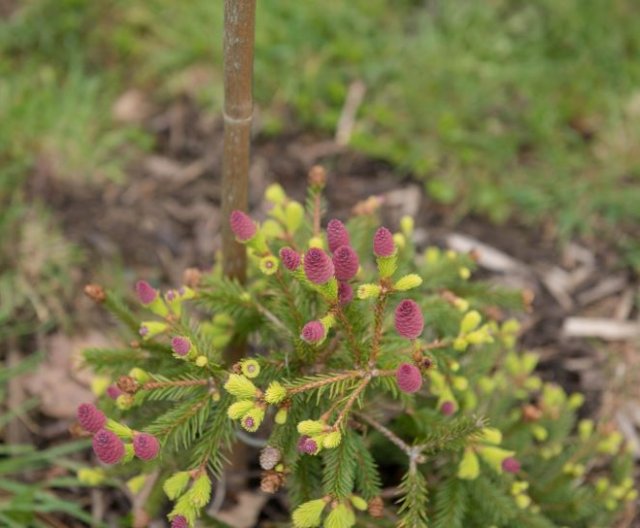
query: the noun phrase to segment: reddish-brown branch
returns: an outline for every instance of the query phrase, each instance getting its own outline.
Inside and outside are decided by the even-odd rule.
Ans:
[[[338,416],[334,424],[333,428],[338,429],[341,425],[344,420],[355,403],[360,394],[365,390],[371,379],[371,376],[366,376],[354,391],[349,398],[346,403],[344,407]]]
[[[323,386],[341,381],[347,379],[359,377],[363,375],[363,371],[348,371],[343,373],[333,376],[329,378],[323,379],[293,388],[287,390],[288,394],[290,396],[309,390],[312,390]]]
[[[200,379],[196,380],[183,380],[167,381],[149,382],[145,383],[141,386],[141,390],[152,390],[164,388],[169,387],[179,387],[198,386],[202,386],[209,385],[211,381],[204,379]]]

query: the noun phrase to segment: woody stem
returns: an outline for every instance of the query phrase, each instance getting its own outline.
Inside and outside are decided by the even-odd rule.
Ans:
[[[333,427],[334,429],[338,429],[344,420],[355,403],[359,395],[364,391],[371,379],[370,375],[366,376],[360,384],[354,391],[349,398],[345,406],[339,414]]]
[[[323,379],[293,388],[288,390],[287,392],[290,397],[296,394],[321,387],[330,384],[347,379],[354,378],[362,376],[362,371],[348,371],[329,378]]]
[[[199,379],[197,380],[182,380],[168,381],[150,382],[144,383],[141,387],[142,390],[154,390],[169,387],[177,387],[200,386],[210,385],[210,380],[206,379]]]
[[[387,298],[386,294],[382,293],[376,304],[374,312],[374,333],[369,364],[373,366],[375,363],[380,350],[380,346],[382,335],[382,330],[384,318],[384,312],[386,305]]]

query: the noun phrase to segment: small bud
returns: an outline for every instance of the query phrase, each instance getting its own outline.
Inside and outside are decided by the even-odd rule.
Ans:
[[[312,528],[320,525],[322,513],[326,505],[325,499],[318,499],[303,503],[299,507],[295,509],[292,515],[292,519],[294,528]]]
[[[512,457],[506,457],[502,462],[502,468],[505,472],[510,473],[515,473],[513,474],[520,472],[521,466],[519,462],[516,458]]]
[[[228,417],[233,420],[237,420],[241,418],[251,410],[254,406],[254,400],[241,400],[230,405],[227,411]]]
[[[101,285],[95,284],[87,284],[84,289],[84,293],[92,300],[97,303],[103,303],[106,299],[106,293]]]
[[[464,280],[468,280],[469,279],[471,275],[471,271],[466,267],[460,267],[458,271],[459,277]]]
[[[326,184],[326,172],[324,168],[319,165],[314,165],[310,170],[308,176],[308,181],[310,186],[319,190],[321,190]]]
[[[202,271],[197,268],[191,267],[184,270],[182,280],[185,285],[191,288],[196,288],[199,286],[202,279]]]
[[[189,338],[182,336],[177,336],[172,338],[171,345],[173,352],[177,355],[181,357],[187,356],[190,351],[192,346]]]
[[[262,273],[266,275],[272,275],[276,273],[278,269],[278,261],[276,257],[270,255],[264,257],[260,259],[259,263],[259,267]]]
[[[257,377],[260,373],[260,365],[256,360],[252,359],[245,359],[240,363],[242,374],[248,378],[252,379]]]
[[[132,395],[123,393],[116,398],[116,405],[119,409],[124,411],[128,410],[132,408],[134,403],[134,399]]]
[[[319,236],[313,236],[309,239],[308,243],[308,247],[311,248],[324,249],[325,246],[323,238]]]
[[[257,224],[245,213],[235,209],[230,216],[230,227],[236,238],[240,242],[247,242],[255,236],[257,231]]]
[[[329,281],[334,274],[334,267],[333,263],[327,254],[322,249],[316,248],[312,248],[306,253],[303,264],[305,275],[310,282],[320,285]]]
[[[376,257],[391,257],[396,253],[396,249],[392,234],[386,227],[381,227],[375,232],[373,243],[373,252]]]
[[[132,441],[135,455],[142,460],[147,461],[154,459],[157,455],[160,449],[160,445],[156,437],[147,433],[135,433]]]
[[[280,205],[284,203],[287,199],[286,194],[284,190],[281,185],[277,183],[272,183],[274,184],[269,185],[265,191],[265,196],[267,200],[275,204]]]
[[[279,404],[286,398],[287,394],[287,390],[282,384],[277,381],[272,381],[268,387],[265,393],[265,401],[270,404]]]
[[[264,470],[270,470],[274,468],[280,461],[282,457],[280,450],[271,446],[267,446],[261,451],[259,459],[260,467]]]
[[[129,372],[129,376],[139,383],[145,383],[151,379],[148,373],[142,369],[137,367],[133,367]]]
[[[291,201],[285,206],[284,215],[285,215],[284,220],[285,225],[289,233],[295,233],[299,228],[301,226],[304,219],[304,208],[299,202],[295,201]]]
[[[255,407],[251,410],[242,418],[241,423],[242,427],[249,432],[255,432],[260,426],[264,418],[265,412],[264,410],[258,407]]]
[[[158,293],[147,281],[141,280],[136,283],[135,288],[138,299],[144,306],[149,305],[158,298]]]
[[[456,404],[452,401],[448,400],[443,402],[440,407],[440,412],[445,416],[450,416],[454,414],[456,410]]]
[[[177,515],[172,519],[171,524],[171,528],[189,528],[189,524],[186,518],[187,517],[185,517],[181,515]]]
[[[341,442],[342,436],[339,430],[337,430],[329,433],[323,438],[322,445],[325,449],[332,449],[338,446]]]
[[[395,284],[394,289],[398,291],[406,291],[417,287],[421,285],[423,281],[419,275],[415,274],[409,274],[399,279]]]
[[[401,218],[400,222],[400,226],[403,233],[407,238],[410,238],[413,232],[414,228],[414,219],[410,216],[406,215]]]
[[[406,245],[406,239],[402,233],[394,233],[393,235],[393,239],[394,243],[397,248],[402,249],[407,246]]]
[[[122,393],[122,391],[118,388],[116,384],[111,384],[106,390],[107,396],[113,400],[116,400]]]
[[[311,436],[319,434],[325,431],[327,425],[323,422],[318,420],[305,420],[298,423],[297,429],[300,434],[305,435]]]
[[[463,457],[458,467],[457,478],[465,480],[475,480],[479,476],[480,470],[479,460],[475,452],[472,448],[466,448]]]
[[[349,528],[355,525],[356,520],[355,515],[352,510],[342,503],[340,503],[331,510],[325,521],[325,526],[329,527],[344,528]]]
[[[344,306],[350,302],[353,298],[353,289],[349,283],[343,282],[339,282],[338,287],[338,297],[340,305]]]
[[[396,308],[395,313],[395,327],[397,332],[402,336],[408,339],[416,339],[422,333],[424,325],[424,320],[420,308],[416,302],[409,299],[407,299],[400,302]]]
[[[99,397],[105,394],[110,384],[110,378],[103,376],[97,376],[91,379],[90,387],[93,394],[97,397]]]
[[[579,438],[583,441],[587,441],[591,436],[593,432],[594,428],[594,424],[593,420],[583,419],[578,424],[578,432]]]
[[[94,405],[87,403],[80,404],[77,409],[77,418],[82,428],[91,433],[96,433],[104,427],[106,423],[106,416],[98,409]]]
[[[185,490],[190,480],[190,474],[186,471],[176,473],[166,480],[163,485],[163,489],[165,493],[170,500],[174,500],[181,495]]]
[[[349,245],[341,245],[335,251],[333,257],[333,262],[336,278],[341,281],[347,281],[353,278],[357,274],[359,267],[359,259],[357,254]]]
[[[131,478],[126,482],[126,486],[131,493],[135,495],[139,493],[142,489],[147,480],[148,476],[143,474],[142,475],[138,475]]]
[[[396,379],[399,389],[407,393],[415,393],[422,387],[422,376],[419,369],[415,366],[408,363],[402,363],[396,371]]]
[[[367,503],[363,498],[356,495],[352,495],[350,498],[351,503],[352,503],[355,508],[361,511],[366,511],[368,507]]]
[[[502,441],[502,434],[500,430],[495,428],[490,427],[486,427],[481,430],[480,435],[480,439],[485,442],[490,444],[499,445]]]
[[[513,457],[515,453],[498,447],[485,445],[478,445],[478,452],[481,457],[498,472],[503,471],[503,463],[508,457]],[[508,466],[512,468],[514,467],[512,463],[508,463]]]
[[[459,311],[464,313],[465,311],[466,313],[469,308],[469,302],[466,300],[462,298],[457,297],[457,298],[453,300],[453,304],[456,308]]]
[[[357,294],[358,298],[364,300],[370,298],[376,298],[380,295],[381,291],[380,285],[375,284],[364,284],[358,287]]]
[[[138,382],[132,377],[127,375],[124,375],[119,377],[117,384],[121,391],[127,394],[135,394],[139,388]]]
[[[140,336],[145,340],[150,339],[154,337],[163,333],[168,330],[168,326],[165,322],[151,321],[141,323],[139,331]]]
[[[309,321],[303,328],[301,334],[301,338],[306,342],[311,344],[315,344],[321,342],[325,338],[326,334],[326,329],[324,325],[319,321]]]
[[[276,424],[280,425],[284,425],[286,423],[288,416],[288,409],[285,407],[281,407],[277,412],[274,419]]]
[[[465,314],[460,324],[460,334],[466,334],[475,330],[480,324],[482,319],[480,313],[474,310],[473,310]]]
[[[368,514],[375,518],[380,518],[384,516],[384,502],[382,498],[378,496],[370,500],[368,504]]]
[[[257,395],[258,390],[250,380],[243,376],[235,374],[231,374],[228,379],[224,387],[230,394],[239,398],[253,398]]]
[[[127,426],[121,423],[111,419],[108,419],[105,429],[106,429],[114,433],[121,438],[125,438],[129,439],[133,438],[134,431]]]
[[[125,446],[121,439],[114,433],[105,429],[101,429],[94,435],[92,443],[94,452],[100,461],[107,464],[115,464],[122,460],[125,455]]]
[[[290,271],[295,271],[300,265],[301,259],[300,254],[288,247],[284,247],[279,251],[280,258],[285,268]]]
[[[77,471],[77,477],[80,482],[87,485],[92,486],[98,486],[104,482],[107,478],[105,472],[100,468],[82,468]]]
[[[285,479],[283,474],[275,471],[268,471],[263,474],[261,481],[260,486],[261,491],[271,494],[275,493],[281,488],[284,483]]]
[[[515,497],[515,501],[517,505],[520,509],[524,509],[528,508],[531,504],[531,499],[528,495],[522,494],[520,494]]]
[[[350,246],[350,241],[349,234],[346,228],[342,222],[336,219],[333,219],[328,222],[326,231],[327,233],[328,247],[331,252],[335,252],[340,246]]]
[[[298,449],[301,453],[311,455],[317,455],[321,448],[321,438],[313,438],[305,437],[305,441],[299,442]]]
[[[208,359],[207,357],[203,355],[199,355],[196,359],[195,361],[195,365],[201,368],[202,368],[208,365]]]

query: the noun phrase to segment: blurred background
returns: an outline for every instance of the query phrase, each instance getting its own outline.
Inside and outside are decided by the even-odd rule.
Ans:
[[[302,196],[307,170],[317,162],[328,168],[330,208],[343,218],[354,204],[375,192],[384,198],[383,216],[391,225],[403,214],[415,215],[422,240],[464,250],[484,244],[483,274],[536,294],[523,342],[547,354],[543,368],[570,387],[587,391],[590,413],[612,413],[638,448],[637,367],[640,235],[640,6],[635,0],[333,0],[293,2],[258,0],[254,86],[256,103],[250,201],[259,210],[262,190],[272,181],[280,181],[292,195]],[[211,0],[0,0],[0,352],[3,362],[0,384],[2,435],[0,477],[30,465],[26,480],[0,486],[0,497],[36,497],[24,482],[38,482],[40,519],[60,527],[50,509],[62,509],[72,516],[126,504],[126,489],[115,500],[77,491],[74,473],[82,461],[66,454],[83,447],[68,434],[77,403],[91,397],[91,375],[79,365],[79,352],[85,347],[108,345],[115,335],[111,324],[80,292],[89,280],[128,292],[136,277],[177,284],[186,266],[208,267],[219,247],[219,195],[222,143],[222,1]]]

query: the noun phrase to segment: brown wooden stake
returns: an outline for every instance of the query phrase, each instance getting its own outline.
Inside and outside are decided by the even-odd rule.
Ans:
[[[246,211],[248,207],[248,180],[250,153],[250,139],[253,109],[253,99],[252,94],[255,16],[256,0],[225,0],[224,5],[224,152],[222,181],[223,249],[223,269],[226,276],[243,282],[246,277],[246,252],[244,246],[236,242],[230,229],[228,219],[232,210],[237,209]]]
[[[235,209],[248,211],[248,176],[250,164],[250,142],[253,107],[252,89],[256,0],[224,0],[224,150],[222,184],[222,204],[223,226],[222,232],[223,268],[225,276],[243,282],[246,278],[246,254],[245,247],[236,241],[229,224],[230,213]],[[247,465],[247,449],[245,445],[237,443],[230,457],[226,472],[228,479],[227,485],[230,490],[242,490],[245,486]],[[246,342],[232,342],[226,351],[226,358],[230,364],[235,363],[245,355]]]

